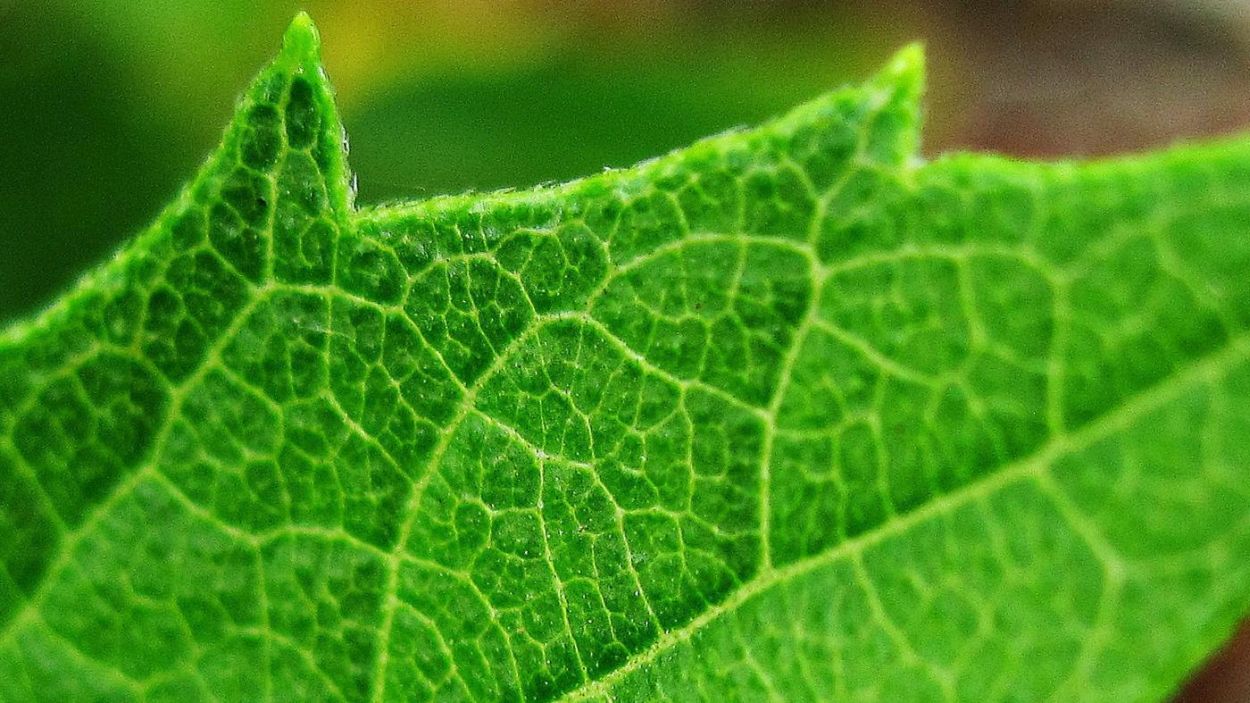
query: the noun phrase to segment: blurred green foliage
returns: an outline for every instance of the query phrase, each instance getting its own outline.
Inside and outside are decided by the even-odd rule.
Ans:
[[[589,2],[574,11],[554,3],[366,1],[304,3],[322,28],[328,69],[339,91],[361,203],[565,180],[658,155],[707,134],[754,123],[866,71],[911,36],[904,23],[887,22],[882,15],[821,6],[764,4],[749,10],[706,3]],[[31,312],[146,223],[216,142],[237,93],[276,44],[283,27],[301,4],[289,2],[110,0],[53,0],[0,7],[0,89],[10,100],[0,119],[6,142],[0,160],[0,320]]]

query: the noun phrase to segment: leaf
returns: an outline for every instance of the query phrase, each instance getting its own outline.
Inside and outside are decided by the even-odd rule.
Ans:
[[[922,56],[911,47],[862,87],[838,91],[756,130],[723,135],[634,168],[538,191],[459,196],[359,210],[352,206],[340,129],[310,21],[303,15],[289,29],[283,51],[247,92],[219,150],[154,225],[42,315],[0,336],[0,700],[935,700],[1158,700],[1227,635],[1250,603],[1250,189],[1250,140],[1240,139],[1105,162],[1032,164],[979,155],[916,157]]]

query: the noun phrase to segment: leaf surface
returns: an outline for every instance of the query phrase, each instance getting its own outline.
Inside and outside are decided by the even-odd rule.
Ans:
[[[341,132],[310,21],[301,15],[289,30],[283,51],[245,95],[218,151],[155,224],[38,318],[0,333],[0,700],[33,700],[1160,700],[1222,639],[1250,604],[1250,141],[1242,139],[1105,162],[1032,164],[979,155],[917,158],[922,56],[909,48],[864,86],[837,91],[758,129],[723,135],[639,166],[556,187],[355,209]]]

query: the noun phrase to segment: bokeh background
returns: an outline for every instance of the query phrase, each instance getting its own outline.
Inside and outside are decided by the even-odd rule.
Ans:
[[[1250,0],[1043,0],[999,1],[901,0],[716,2],[712,0],[325,0],[248,2],[233,0],[0,0],[0,322],[33,313],[148,222],[215,145],[238,93],[275,50],[283,29],[298,9],[309,10],[322,32],[326,67],[337,89],[362,203],[562,180],[636,162],[724,129],[755,123],[844,82],[863,79],[907,41],[924,40],[931,65],[924,152],[976,149],[1036,158],[1113,154],[1250,129]],[[1178,694],[1180,701],[1250,701],[1250,630],[1243,632]]]

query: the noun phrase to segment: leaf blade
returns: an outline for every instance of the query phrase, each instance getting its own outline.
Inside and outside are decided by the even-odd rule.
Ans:
[[[355,211],[332,93],[321,73],[315,31],[303,15],[289,29],[283,52],[247,94],[219,152],[156,225],[39,319],[0,335],[0,490],[10,548],[0,551],[0,692],[10,699],[175,697],[581,699],[1026,698],[1098,694],[1117,700],[1163,696],[1245,610],[1250,574],[1235,561],[1250,549],[1239,412],[1247,387],[1245,200],[1236,187],[1248,155],[1244,140],[1098,164],[1020,164],[984,156],[917,160],[923,57],[913,46],[861,88],[838,91],[758,129],[715,137],[638,167],[536,191],[455,197]],[[1146,637],[1161,622],[1193,637],[1185,643]],[[1134,510],[1147,497],[1166,521]]]

